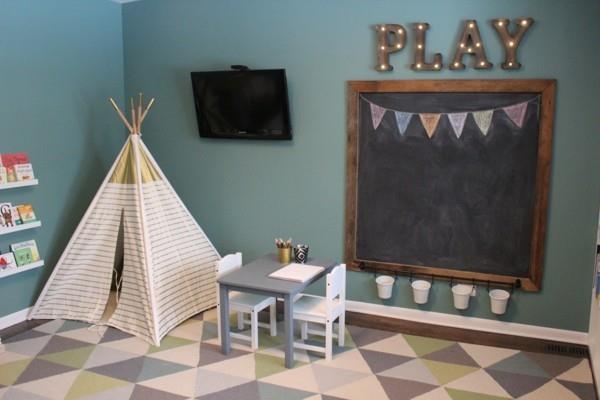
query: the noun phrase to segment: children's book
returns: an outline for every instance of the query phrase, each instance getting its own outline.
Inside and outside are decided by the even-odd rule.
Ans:
[[[16,208],[20,217],[20,220],[24,223],[34,222],[36,220],[36,216],[34,212],[33,208],[31,204],[24,204],[16,206]]]
[[[7,181],[10,182],[16,181],[17,179],[15,171],[15,165],[20,164],[29,164],[29,159],[26,153],[10,153],[8,154],[3,154],[0,156],[2,165],[7,169]]]
[[[30,264],[34,262],[33,256],[30,248],[20,248],[22,249],[14,250],[13,252],[16,260],[17,266],[22,266]]]
[[[17,207],[12,207],[11,210],[12,216],[12,220],[15,225],[21,225],[23,222],[19,213],[17,209]]]
[[[17,263],[19,266],[31,263],[40,260],[38,249],[35,240],[23,241],[25,242],[16,243],[11,245],[11,249],[15,256]]]
[[[13,220],[12,205],[11,203],[0,203],[0,223],[1,227],[12,227],[16,225]]]
[[[8,183],[8,178],[7,169],[3,166],[0,165],[0,184],[4,184]]]
[[[17,164],[25,164],[29,163],[29,159],[27,154],[23,152],[19,153],[8,153],[0,155],[2,165],[7,168],[12,167]]]
[[[24,164],[18,164],[14,165],[15,174],[17,182],[18,181],[30,180],[34,179],[34,176],[32,164],[28,163]]]
[[[13,269],[17,268],[17,264],[13,252],[8,252],[10,253],[1,254],[0,257],[0,271],[2,270]]]

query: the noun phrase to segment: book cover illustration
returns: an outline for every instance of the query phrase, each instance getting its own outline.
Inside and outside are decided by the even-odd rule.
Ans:
[[[31,204],[24,204],[16,206],[16,208],[20,217],[20,219],[24,224],[27,223],[36,221],[36,216],[33,208]]]
[[[16,260],[17,266],[22,266],[30,264],[34,262],[33,256],[30,248],[21,248],[17,250],[14,250],[13,252]]]
[[[14,165],[14,169],[17,181],[21,181],[30,180],[34,179],[34,174],[32,164],[28,163],[24,164],[16,164]]]
[[[8,252],[10,253],[1,254],[0,257],[0,271],[4,270],[13,269],[17,268],[17,264],[13,252]]]
[[[15,169],[15,165],[20,164],[29,164],[29,159],[27,153],[9,153],[0,155],[2,165],[7,169],[7,182],[13,182],[17,180]]]
[[[15,224],[13,220],[12,205],[11,203],[0,203],[0,225],[3,227],[11,227],[15,226]]]
[[[20,215],[16,207],[12,206],[14,207],[11,207],[12,219],[12,221],[16,227],[16,225],[20,225],[23,223]]]
[[[19,266],[31,263],[40,260],[39,252],[35,240],[29,240],[22,242],[16,243],[11,245],[11,249],[14,254],[16,259]]]
[[[0,184],[4,184],[8,183],[8,177],[7,170],[4,166],[0,165]]]

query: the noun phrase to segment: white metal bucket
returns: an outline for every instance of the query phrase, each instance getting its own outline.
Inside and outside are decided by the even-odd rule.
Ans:
[[[469,306],[469,302],[473,289],[473,285],[461,284],[457,284],[452,287],[453,298],[454,302],[454,306],[456,309],[463,310],[467,309]]]
[[[391,298],[394,281],[394,277],[383,275],[376,278],[377,289],[378,293],[378,297],[382,299],[387,299]]]
[[[416,280],[411,283],[413,294],[413,299],[416,304],[426,304],[428,300],[428,297],[431,286],[430,282],[423,280]]]
[[[510,297],[510,293],[508,291],[500,289],[492,289],[489,293],[491,309],[492,313],[499,315],[505,314],[506,310],[508,301]]]

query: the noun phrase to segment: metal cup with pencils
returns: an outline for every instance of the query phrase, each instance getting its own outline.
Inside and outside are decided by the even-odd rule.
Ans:
[[[292,241],[290,237],[286,242],[280,238],[276,238],[275,243],[278,250],[278,261],[283,264],[289,264],[291,260],[292,248]]]

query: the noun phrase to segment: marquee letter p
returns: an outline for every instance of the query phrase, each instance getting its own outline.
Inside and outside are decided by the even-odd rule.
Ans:
[[[404,48],[406,41],[406,32],[404,26],[397,24],[380,24],[374,26],[377,34],[377,64],[374,69],[381,72],[392,71],[393,67],[389,63],[389,54],[392,53],[398,52]]]

